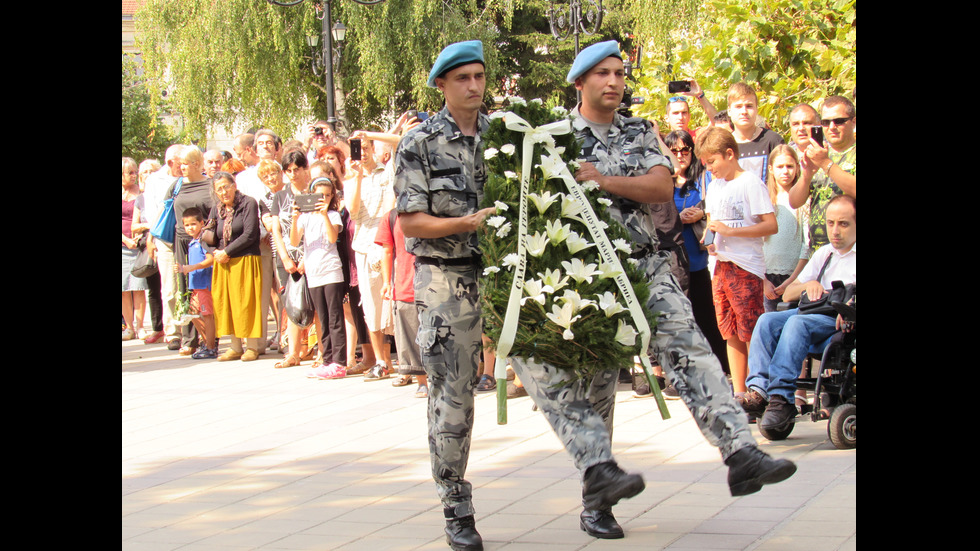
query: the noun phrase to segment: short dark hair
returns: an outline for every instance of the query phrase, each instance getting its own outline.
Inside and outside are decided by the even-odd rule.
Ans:
[[[310,167],[306,153],[300,150],[293,149],[289,151],[283,156],[281,164],[284,170],[291,165],[295,165],[300,168],[307,169]]]
[[[200,208],[195,206],[191,206],[184,210],[182,216],[184,218],[191,217],[200,222],[204,220],[204,216],[203,212]]]
[[[828,202],[826,206],[825,211],[832,205],[838,202],[846,202],[850,204],[854,210],[855,214],[855,224],[856,222],[856,198],[849,195],[841,194],[842,195],[837,195],[832,198]]]

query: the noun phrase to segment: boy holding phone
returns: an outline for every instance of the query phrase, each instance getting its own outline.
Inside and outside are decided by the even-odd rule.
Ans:
[[[714,179],[708,188],[705,209],[708,218],[707,229],[714,233],[714,243],[708,245],[708,253],[718,255],[712,285],[717,320],[720,332],[726,340],[733,386],[736,394],[744,393],[747,370],[747,347],[757,320],[764,310],[764,282],[766,265],[763,249],[763,237],[777,233],[778,228],[773,207],[765,184],[754,174],[739,165],[739,145],[732,133],[722,128],[712,127],[701,131],[696,144],[696,155],[712,173]]]

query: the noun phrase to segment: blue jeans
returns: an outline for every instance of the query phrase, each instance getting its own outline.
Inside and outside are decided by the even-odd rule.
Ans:
[[[768,399],[773,395],[783,396],[792,404],[796,387],[795,381],[799,376],[803,362],[808,354],[811,345],[821,343],[836,332],[836,321],[834,317],[819,314],[807,315],[797,315],[797,308],[781,312],[768,312],[759,317],[754,330],[749,349],[747,387],[757,391]]]

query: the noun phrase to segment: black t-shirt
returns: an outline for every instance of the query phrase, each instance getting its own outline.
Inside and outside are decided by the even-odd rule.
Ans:
[[[763,128],[761,133],[752,141],[743,143],[738,143],[739,153],[739,164],[742,169],[758,176],[764,183],[767,182],[768,158],[773,149],[778,145],[785,143],[782,137],[770,130]]]
[[[179,192],[174,199],[173,205],[176,225],[175,232],[175,239],[185,243],[191,240],[190,236],[186,233],[183,227],[183,212],[191,207],[198,207],[201,211],[203,216],[207,218],[214,204],[213,193],[213,182],[211,178],[207,178],[199,182],[188,183],[185,177],[182,182]],[[165,198],[170,196],[173,190],[168,190]]]

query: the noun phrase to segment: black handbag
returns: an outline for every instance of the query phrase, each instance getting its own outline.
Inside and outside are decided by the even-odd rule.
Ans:
[[[808,299],[805,290],[800,298],[798,309],[798,314],[804,314],[809,315],[818,314],[836,317],[837,313],[832,304],[836,302],[846,304],[854,295],[856,291],[856,283],[845,285],[841,280],[836,280],[832,282],[832,289],[828,292],[824,292],[819,299],[813,300]],[[831,253],[822,267],[817,277],[817,282],[821,279],[832,257]]]
[[[154,257],[147,246],[147,238],[145,232],[141,237],[138,242],[139,253],[137,255],[130,273],[135,277],[142,278],[146,278],[158,273],[158,265]]]

